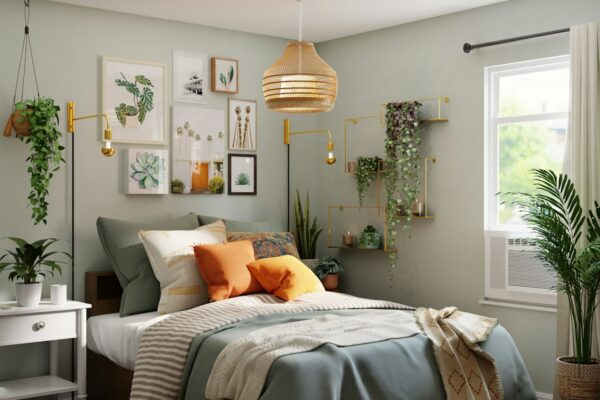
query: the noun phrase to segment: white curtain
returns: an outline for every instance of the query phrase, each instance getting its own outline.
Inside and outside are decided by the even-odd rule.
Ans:
[[[566,171],[573,181],[580,196],[583,210],[591,209],[594,205],[594,201],[600,202],[600,71],[600,37],[597,23],[590,23],[571,27],[570,36],[570,62],[571,72],[570,103],[571,107],[569,121],[565,162]],[[568,304],[564,296],[559,296],[558,311],[557,356],[570,355],[572,348],[571,344]],[[598,357],[598,351],[600,344],[600,311],[596,311],[596,329],[594,333],[593,356]]]

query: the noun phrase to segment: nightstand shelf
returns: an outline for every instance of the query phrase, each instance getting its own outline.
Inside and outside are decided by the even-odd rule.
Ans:
[[[43,396],[71,393],[75,393],[75,399],[86,399],[86,309],[92,307],[86,303],[70,301],[63,305],[54,305],[47,301],[42,301],[38,307],[18,307],[15,302],[8,302],[0,303],[0,346],[9,346],[28,343],[50,342],[50,375],[5,381],[0,381],[0,400],[9,399],[24,399]],[[75,347],[76,363],[73,367],[76,372],[76,382],[72,382],[62,378],[58,377],[58,340],[75,339]]]

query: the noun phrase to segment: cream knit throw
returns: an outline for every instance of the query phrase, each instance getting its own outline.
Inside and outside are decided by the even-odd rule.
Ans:
[[[495,360],[477,344],[486,340],[493,328],[498,322],[494,319],[459,311],[454,307],[448,307],[441,310],[419,308],[416,312],[417,321],[433,345],[438,367],[443,380],[447,400],[495,400],[503,398],[503,390],[500,378],[495,367]]]
[[[263,328],[229,344],[223,349],[216,360],[207,384],[205,396],[208,400],[228,399],[243,400],[255,400],[259,398],[271,366],[280,356],[310,351],[326,343],[330,343],[340,346],[349,346],[411,336],[422,332],[417,325],[413,314],[402,311],[372,311],[367,314],[347,317],[328,314],[307,320],[282,324],[273,327]]]

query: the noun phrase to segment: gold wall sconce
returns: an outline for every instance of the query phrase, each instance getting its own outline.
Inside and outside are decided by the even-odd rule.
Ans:
[[[325,162],[329,165],[333,165],[336,161],[333,151],[334,151],[334,145],[332,140],[332,136],[330,131],[325,129],[318,130],[314,130],[296,131],[294,132],[290,131],[290,125],[288,119],[284,119],[284,144],[289,145],[290,143],[290,135],[313,134],[328,134],[327,155]]]
[[[101,150],[103,155],[107,157],[113,156],[116,152],[111,143],[112,139],[112,133],[108,116],[106,113],[102,114],[98,114],[90,115],[79,117],[75,117],[75,103],[71,101],[67,103],[67,129],[71,134],[75,133],[75,121],[87,119],[98,118],[104,118],[106,125],[104,130],[103,137],[104,145]]]

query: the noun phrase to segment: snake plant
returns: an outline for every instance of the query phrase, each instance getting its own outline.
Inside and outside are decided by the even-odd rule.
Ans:
[[[299,254],[301,259],[314,259],[316,254],[317,240],[322,231],[318,226],[316,216],[311,221],[309,196],[307,192],[304,208],[300,197],[299,191],[297,190],[294,204],[296,233],[296,238]]]

